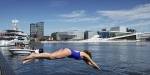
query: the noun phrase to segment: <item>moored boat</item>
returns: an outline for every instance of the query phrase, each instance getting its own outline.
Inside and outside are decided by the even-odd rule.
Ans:
[[[35,50],[27,49],[9,49],[9,50],[12,54],[17,55],[19,54],[24,55],[29,54]]]

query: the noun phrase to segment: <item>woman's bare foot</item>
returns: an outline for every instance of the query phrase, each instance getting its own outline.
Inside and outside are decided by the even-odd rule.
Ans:
[[[24,64],[33,60],[31,59],[27,60],[24,60],[22,63]]]

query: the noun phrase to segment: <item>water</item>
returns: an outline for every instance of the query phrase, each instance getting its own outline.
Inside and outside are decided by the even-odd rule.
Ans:
[[[38,44],[37,47],[39,48],[43,47],[46,52],[51,52],[60,48],[74,48],[80,50],[84,50],[86,49],[91,51],[93,55],[93,60],[101,67],[101,71],[98,71],[88,66],[82,61],[78,61],[73,59],[67,58],[63,59],[51,60],[37,60],[33,61],[30,63],[26,64],[22,64],[21,59],[24,56],[10,56],[5,49],[6,48],[2,48],[3,53],[5,54],[6,58],[10,63],[12,65],[13,69],[17,75],[150,75],[150,42],[142,42],[140,43],[56,43],[42,44]]]

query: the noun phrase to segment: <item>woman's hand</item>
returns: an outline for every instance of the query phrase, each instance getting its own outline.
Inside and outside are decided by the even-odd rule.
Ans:
[[[90,58],[85,58],[84,60],[86,64],[87,64],[94,68],[94,69],[101,70],[99,66]]]
[[[94,69],[101,70],[100,67],[92,65],[94,66],[92,66]]]

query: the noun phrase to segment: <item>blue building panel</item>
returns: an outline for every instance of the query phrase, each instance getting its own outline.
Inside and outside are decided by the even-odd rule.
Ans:
[[[102,37],[100,38],[109,38],[109,32],[100,32],[100,34],[98,34]]]

